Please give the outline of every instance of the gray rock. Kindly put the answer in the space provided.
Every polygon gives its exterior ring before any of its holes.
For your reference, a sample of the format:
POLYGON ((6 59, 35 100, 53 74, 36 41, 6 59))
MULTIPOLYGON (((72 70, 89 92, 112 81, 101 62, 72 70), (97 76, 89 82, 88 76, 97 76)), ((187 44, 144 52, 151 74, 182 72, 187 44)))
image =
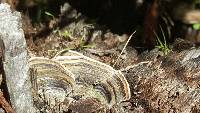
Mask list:
POLYGON ((11 102, 12 105, 14 110, 18 113, 29 113, 34 112, 33 109, 33 103, 31 93, 31 86, 29 74, 29 68, 27 62, 27 47, 26 42, 24 37, 24 33, 22 29, 21 17, 20 13, 16 11, 12 12, 9 5, 5 4, 0 4, 0 39, 3 40, 4 46, 4 51, 3 62, 7 85, 11 102))
POLYGON ((0 109, 0 113, 5 113, 5 112, 1 107, 0 109))

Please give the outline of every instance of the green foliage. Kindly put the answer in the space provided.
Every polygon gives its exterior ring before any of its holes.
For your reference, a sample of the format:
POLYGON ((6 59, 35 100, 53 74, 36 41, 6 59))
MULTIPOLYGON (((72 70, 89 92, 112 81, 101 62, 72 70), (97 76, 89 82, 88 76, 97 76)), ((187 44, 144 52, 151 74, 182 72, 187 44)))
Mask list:
POLYGON ((197 23, 193 24, 193 29, 196 30, 200 30, 200 23, 197 23))
POLYGON ((155 36, 156 35, 157 40, 157 44, 158 45, 154 46, 164 53, 164 55, 166 55, 171 52, 171 49, 170 49, 168 44, 167 43, 165 35, 163 30, 161 26, 160 27, 164 41, 165 42, 162 42, 155 31, 154 32, 155 36))
POLYGON ((200 0, 192 0, 190 1, 193 9, 200 9, 200 0))
POLYGON ((36 0, 34 1, 37 5, 36 14, 36 18, 35 18, 37 22, 41 22, 42 20, 44 11, 47 9, 46 4, 48 3, 47 0, 36 0))
POLYGON ((45 14, 50 17, 52 17, 53 20, 55 17, 54 15, 49 12, 45 11, 45 14))
POLYGON ((66 29, 62 34, 61 32, 61 36, 62 36, 66 39, 70 38, 71 39, 72 39, 72 35, 70 33, 70 31, 69 33, 66 29))
POLYGON ((86 46, 85 43, 83 36, 80 41, 79 47, 77 48, 81 49, 88 48, 92 48, 96 45, 92 44, 88 44, 86 46))
MULTIPOLYGON (((81 38, 80 38, 78 46, 73 48, 66 48, 66 50, 70 50, 79 49, 92 48, 96 46, 93 44, 85 44, 85 41, 83 37, 81 38)), ((59 36, 61 36, 66 39, 72 40, 75 39, 69 31, 65 30, 65 31, 61 33, 61 31, 60 30, 56 30, 57 33, 58 31, 59 36)))

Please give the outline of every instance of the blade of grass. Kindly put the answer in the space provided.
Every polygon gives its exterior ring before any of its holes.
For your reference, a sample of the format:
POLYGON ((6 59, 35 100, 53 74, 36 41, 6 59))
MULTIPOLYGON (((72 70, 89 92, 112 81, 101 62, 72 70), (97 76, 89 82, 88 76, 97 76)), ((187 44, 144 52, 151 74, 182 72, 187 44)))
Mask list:
POLYGON ((53 18, 55 18, 54 15, 49 12, 45 11, 45 14, 53 18))
POLYGON ((155 31, 153 31, 157 39, 158 43, 159 46, 155 46, 159 48, 165 47, 164 46, 162 42, 155 31))
POLYGON ((128 44, 133 35, 136 33, 136 29, 129 37, 122 50, 120 54, 117 59, 113 65, 113 68, 115 66, 121 56, 128 44))
POLYGON ((160 24, 160 26, 161 32, 163 36, 164 40, 164 45, 166 48, 167 45, 166 38, 163 30, 161 26, 160 24))

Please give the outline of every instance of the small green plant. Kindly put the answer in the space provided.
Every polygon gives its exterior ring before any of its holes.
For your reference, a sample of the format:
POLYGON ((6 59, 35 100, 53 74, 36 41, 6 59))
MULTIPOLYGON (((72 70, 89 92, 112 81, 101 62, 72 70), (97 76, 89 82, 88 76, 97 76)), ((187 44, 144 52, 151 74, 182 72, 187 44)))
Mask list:
MULTIPOLYGON (((76 49, 74 50, 80 49, 93 48, 95 47, 95 44, 85 44, 85 41, 83 37, 82 38, 81 37, 79 41, 78 39, 77 46, 72 47, 68 48, 64 48, 67 50, 71 50, 76 49)), ((75 39, 71 34, 71 33, 66 30, 62 33, 59 31, 59 36, 63 36, 61 37, 72 40, 75 39)))
POLYGON ((200 23, 194 23, 196 24, 192 24, 194 25, 192 26, 194 30, 200 30, 200 23))
POLYGON ((45 14, 53 19, 55 18, 55 16, 49 12, 45 11, 45 14))
POLYGON ((89 44, 85 45, 85 42, 83 36, 80 41, 80 43, 78 48, 82 49, 87 48, 92 48, 96 45, 92 44, 89 44))
POLYGON ((66 30, 62 33, 61 32, 61 36, 63 36, 63 38, 67 39, 70 38, 68 39, 73 39, 72 35, 71 34, 71 33, 66 30))
POLYGON ((78 46, 72 47, 67 47, 63 50, 79 50, 91 48, 95 47, 95 45, 93 44, 89 44, 85 45, 84 43, 80 43, 78 46))
MULTIPOLYGON (((79 41, 78 39, 77 45, 73 47, 68 47, 64 49, 66 50, 73 50, 80 49, 91 48, 95 47, 95 44, 86 44, 84 39, 82 36, 82 39, 81 37, 79 41)), ((68 39, 72 41, 74 39, 75 39, 72 34, 68 31, 66 30, 62 32, 58 29, 60 28, 57 28, 54 32, 54 33, 58 33, 59 36, 65 38, 63 39, 68 39)))
POLYGON ((168 44, 167 43, 165 35, 163 30, 161 26, 160 27, 161 31, 164 41, 165 42, 162 42, 155 31, 154 32, 155 35, 157 39, 157 44, 158 45, 154 46, 164 53, 164 55, 166 55, 171 52, 171 49, 170 49, 168 44))

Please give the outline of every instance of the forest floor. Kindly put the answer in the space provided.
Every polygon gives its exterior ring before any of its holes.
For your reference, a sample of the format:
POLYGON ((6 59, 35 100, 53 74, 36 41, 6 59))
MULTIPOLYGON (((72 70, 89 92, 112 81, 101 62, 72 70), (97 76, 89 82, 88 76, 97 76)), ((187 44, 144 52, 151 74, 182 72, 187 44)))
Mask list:
POLYGON ((125 46, 126 43, 129 44, 128 39, 134 38, 136 34, 130 35, 125 33, 121 35, 113 33, 107 28, 105 26, 101 26, 97 24, 93 21, 70 7, 68 3, 65 6, 67 10, 62 12, 59 18, 50 17, 53 15, 47 15, 52 19, 46 25, 42 24, 37 24, 35 28, 30 24, 30 20, 27 16, 23 18, 23 22, 25 34, 28 46, 31 53, 36 56, 42 56, 46 57, 51 58, 55 55, 60 51, 65 50, 73 50, 78 51, 82 53, 87 56, 105 63, 112 66, 115 62, 116 63, 115 68, 119 69, 135 63, 137 59, 138 53, 136 49, 132 46, 130 44, 125 46), (116 62, 121 52, 122 54, 119 61, 116 62), (122 49, 125 47, 125 49, 122 53, 122 49), (65 15, 66 11, 69 15, 65 15), (68 11, 69 9, 72 11, 68 11))
POLYGON ((198 92, 199 86, 195 81, 195 86, 193 87, 193 82, 190 84, 188 79, 190 79, 187 75, 191 75, 186 72, 188 67, 182 69, 183 66, 181 60, 183 60, 187 53, 189 53, 191 48, 196 46, 188 41, 178 40, 171 44, 164 42, 157 40, 158 44, 152 49, 150 49, 138 44, 134 45, 133 40, 138 40, 137 33, 141 33, 142 31, 134 29, 130 29, 131 32, 127 33, 116 33, 114 32, 106 26, 98 24, 95 20, 90 18, 73 8, 67 3, 61 8, 59 16, 55 16, 49 12, 45 12, 45 15, 48 20, 47 22, 34 23, 30 17, 25 14, 22 15, 22 22, 26 40, 28 47, 28 52, 30 57, 41 57, 52 58, 58 54, 61 51, 73 50, 81 53, 86 56, 106 64, 117 70, 122 70, 126 77, 131 73, 132 78, 129 80, 132 91, 131 93, 137 92, 137 94, 133 94, 133 97, 128 101, 128 105, 125 106, 129 113, 135 112, 152 113, 162 113, 173 111, 179 111, 183 112, 182 107, 178 106, 184 106, 183 103, 194 103, 195 105, 188 104, 190 111, 199 112, 198 102, 192 99, 198 97, 197 101, 200 100, 198 96, 199 95, 192 97, 191 101, 186 102, 182 102, 180 97, 182 96, 190 99, 189 90, 185 88, 185 84, 194 89, 190 90, 192 95, 193 91, 198 92), (179 73, 179 69, 184 71, 186 74, 179 73), (168 92, 167 94, 158 91, 161 90, 168 92), (178 74, 182 75, 187 77, 177 77, 178 74), (184 90, 185 93, 179 92, 179 89, 184 90), (132 66, 129 71, 123 71, 132 66), (173 81, 174 86, 169 84, 173 81), (143 94, 139 92, 143 90, 143 94), (173 102, 177 100, 177 104, 173 102), (182 81, 187 82, 189 83, 183 83, 182 81), (167 90, 169 86, 170 91, 167 90), (140 72, 136 72, 140 70, 140 72))

